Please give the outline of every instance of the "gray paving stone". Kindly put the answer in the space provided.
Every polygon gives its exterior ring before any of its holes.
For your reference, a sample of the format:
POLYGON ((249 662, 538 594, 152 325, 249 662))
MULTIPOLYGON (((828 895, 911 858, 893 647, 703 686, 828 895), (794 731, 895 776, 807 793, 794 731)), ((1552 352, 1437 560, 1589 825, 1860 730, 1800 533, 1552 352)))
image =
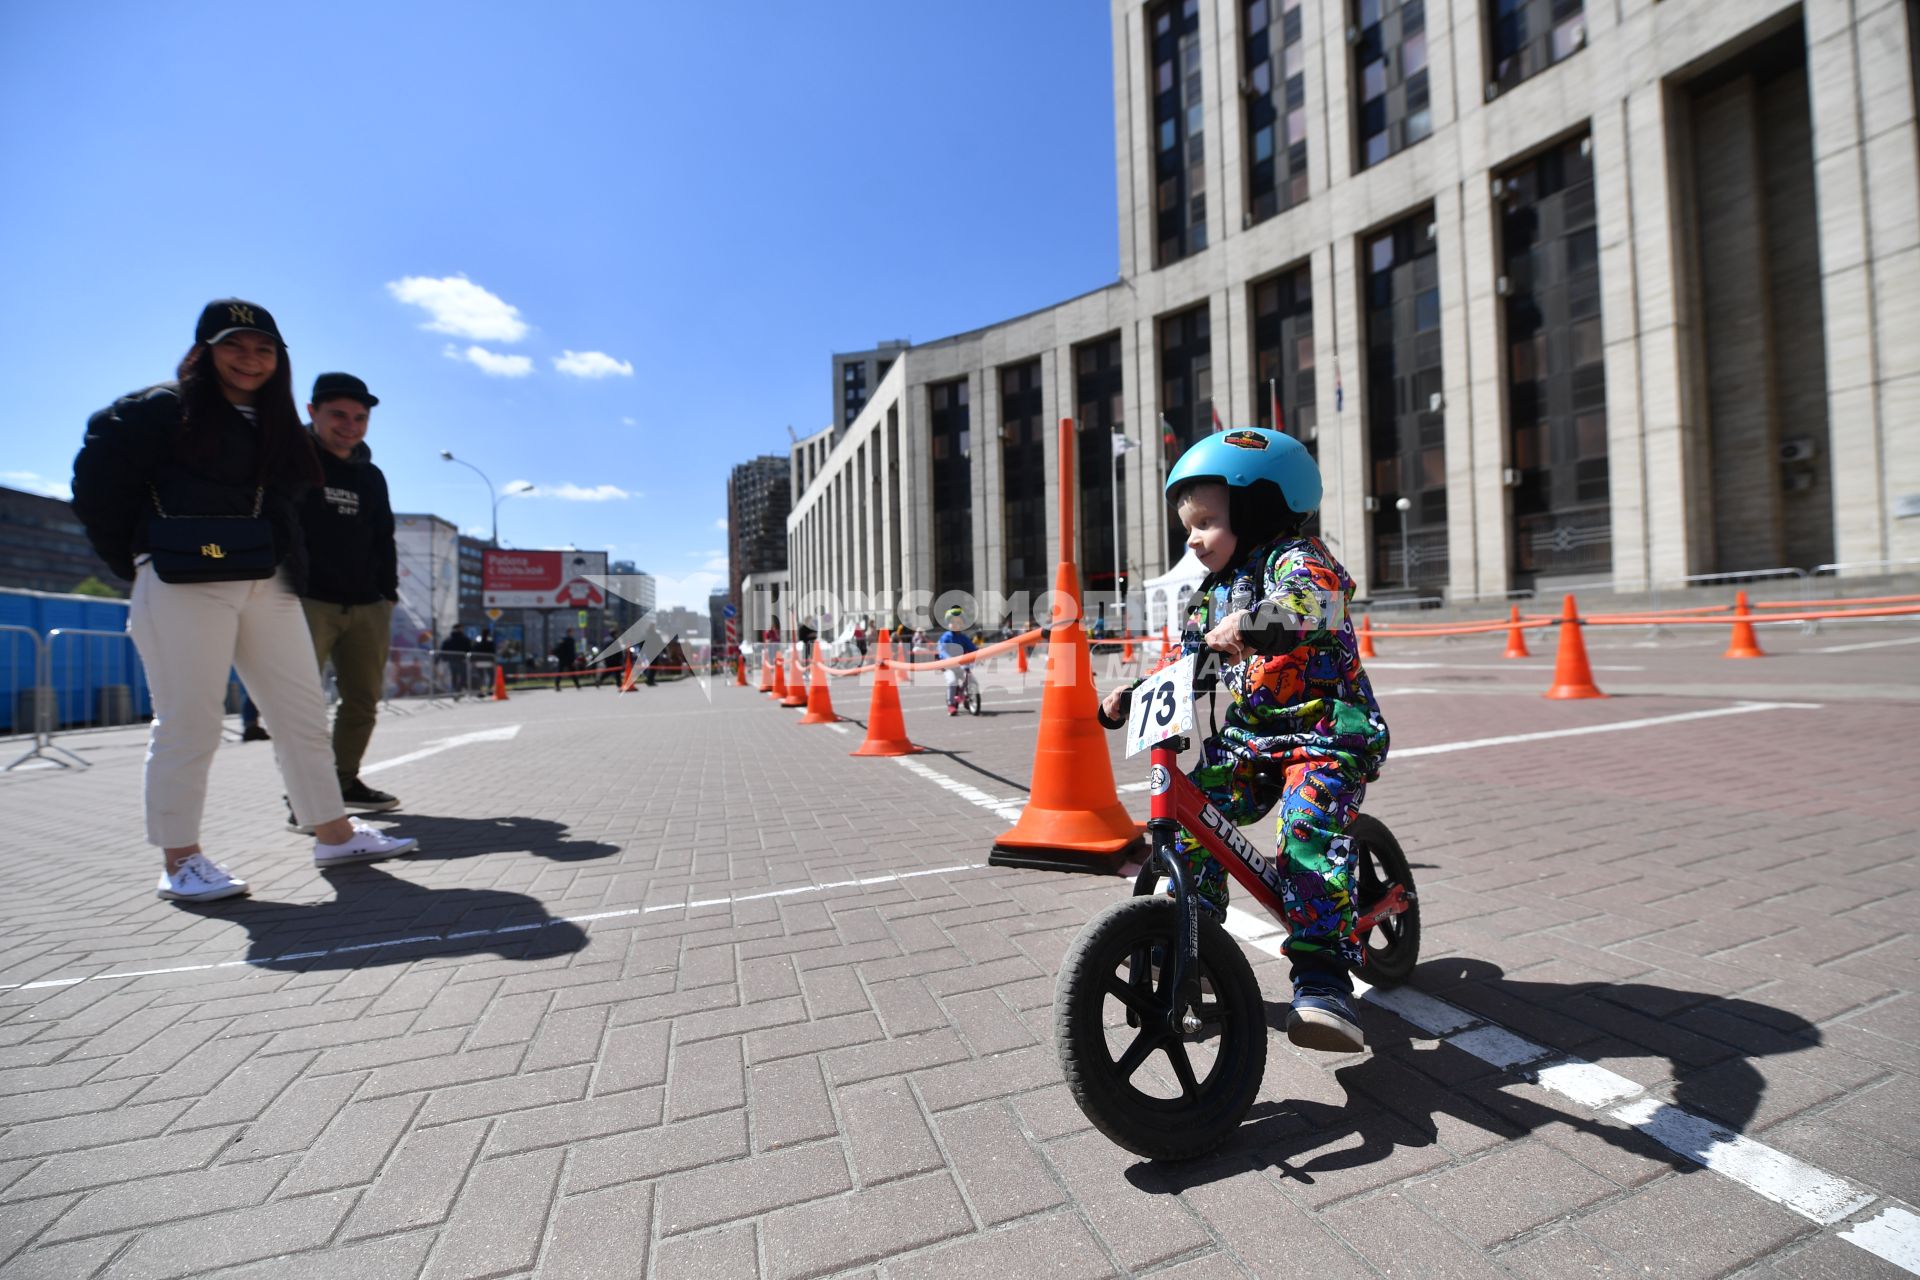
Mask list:
POLYGON ((762 1214, 778 1208, 846 1191, 852 1186, 843 1152, 836 1141, 765 1154, 743 1163, 713 1165, 670 1177, 660 1186, 659 1229, 663 1236, 762 1214))
POLYGON ((745 1082, 740 1040, 727 1039, 676 1048, 670 1062, 668 1088, 668 1118, 679 1120, 745 1105, 745 1082))
POLYGON ((319 1139, 306 1151, 283 1185, 282 1194, 295 1195, 359 1185, 369 1182, 382 1167, 423 1102, 416 1094, 353 1103, 342 1109, 319 1139))
POLYGON ((556 1146, 659 1126, 663 1112, 663 1093, 657 1088, 566 1102, 502 1117, 495 1126, 488 1147, 489 1154, 499 1155, 548 1146, 556 1146))
POLYGON ((766 1151, 835 1135, 839 1126, 816 1057, 803 1057, 765 1064, 751 1069, 749 1075, 749 1108, 756 1150, 766 1151))
POLYGON ((660 1242, 655 1250, 654 1280, 760 1280, 757 1233, 753 1223, 737 1223, 719 1230, 670 1238, 660 1242))
POLYGON ((1485 1250, 1535 1228, 1617 1193, 1617 1187, 1543 1143, 1518 1143, 1409 1185, 1405 1193, 1434 1217, 1485 1250))
POLYGON ((556 1067, 595 1062, 598 1058, 607 1020, 607 1010, 603 1007, 595 1007, 558 1011, 549 1014, 534 1037, 522 1069, 529 1072, 543 1071, 556 1067))
POLYGON ((896 1077, 841 1090, 837 1097, 848 1135, 854 1170, 863 1188, 942 1167, 943 1157, 924 1118, 918 1102, 904 1079, 896 1077))
POLYGON ((553 1280, 618 1280, 647 1274, 652 1212, 652 1187, 644 1184, 628 1184, 559 1200, 554 1206, 548 1240, 535 1275, 553 1280))
POLYGON ((416 1127, 425 1127, 479 1117, 496 1117, 531 1108, 542 1108, 585 1098, 592 1070, 584 1065, 510 1076, 436 1090, 431 1094, 415 1122, 416 1127))
POLYGON ((212 1280, 336 1280, 340 1277, 351 1277, 355 1280, 417 1280, 438 1233, 434 1229, 386 1236, 356 1243, 333 1244, 322 1250, 285 1255, 256 1263, 220 1271, 212 1280))
POLYGON ((362 1087, 361 1097, 374 1098, 402 1093, 428 1091, 510 1075, 515 1072, 526 1051, 521 1045, 504 1045, 495 1048, 447 1054, 401 1062, 374 1069, 362 1087))
POLYGON ((745 1112, 737 1110, 718 1113, 649 1130, 630 1132, 582 1143, 574 1147, 568 1175, 568 1192, 573 1193, 695 1169, 709 1163, 727 1161, 748 1155, 748 1126, 745 1112))
POLYGON ((943 1145, 962 1184, 970 1204, 984 1226, 990 1227, 1044 1210, 1064 1202, 1067 1196, 1044 1161, 1029 1143, 1005 1104, 990 1104, 979 1108, 942 1114, 938 1123, 943 1145))
POLYGON ((447 1218, 486 1132, 489 1122, 479 1120, 415 1131, 406 1137, 388 1160, 375 1187, 362 1200, 345 1227, 344 1238, 353 1239, 440 1223, 447 1218))
POLYGON ((12 1201, 93 1188, 168 1173, 205 1168, 234 1141, 240 1130, 235 1126, 138 1140, 59 1153, 31 1167, 31 1171, 8 1187, 3 1199, 12 1201))
POLYGON ((854 1194, 783 1210, 768 1215, 761 1227, 768 1263, 768 1275, 775 1280, 808 1280, 970 1232, 974 1225, 951 1178, 943 1173, 861 1190, 854 1194))
POLYGON ((1049 1280, 1097 1280, 1118 1274, 1084 1223, 1073 1212, 1063 1212, 985 1232, 887 1263, 889 1280, 1004 1280, 1013 1276, 1045 1277, 1049 1280))
POLYGON ((1065 1139, 1048 1147, 1045 1153, 1065 1188, 1108 1251, 1123 1269, 1136 1271, 1212 1245, 1212 1235, 1173 1193, 1176 1186, 1098 1134, 1065 1139))
POLYGON ((1670 1176, 1583 1216, 1577 1223, 1582 1234, 1632 1264, 1653 1269, 1677 1279, 1725 1275, 1814 1230, 1814 1224, 1764 1200, 1736 1184, 1703 1172, 1670 1176))
POLYGON ((556 1150, 487 1160, 476 1165, 424 1272, 428 1280, 471 1280, 530 1268, 539 1252, 564 1153, 556 1150))
POLYGON ((1340 1206, 1322 1215, 1325 1224, 1343 1238, 1350 1248, 1385 1274, 1417 1274, 1438 1277, 1499 1277, 1502 1269, 1480 1252, 1461 1241, 1395 1191, 1361 1201, 1340 1206))
POLYGON ((884 1035, 876 1018, 869 1011, 845 1016, 818 1019, 799 1026, 769 1029, 750 1033, 745 1038, 748 1063, 757 1064, 803 1054, 816 1055, 830 1050, 881 1039, 884 1035))
POLYGON ((170 1280, 174 1277, 204 1274, 216 1269, 297 1252, 325 1244, 355 1203, 356 1192, 335 1193, 275 1201, 255 1207, 164 1225, 146 1231, 113 1264, 114 1274, 140 1280, 170 1280))
POLYGON ((823 1056, 829 1076, 836 1085, 845 1086, 876 1078, 900 1074, 964 1060, 969 1056, 957 1036, 950 1031, 942 1029, 922 1034, 877 1041, 829 1052, 823 1056))
MULTIPOLYGON (((268 1198, 294 1161, 289 1156, 244 1164, 164 1174, 113 1185, 90 1192, 48 1228, 42 1238, 51 1242, 172 1222, 184 1217, 213 1214, 225 1210, 259 1204, 268 1198)), ((9 1214, 26 1211, 22 1208, 9 1208, 9 1214)))

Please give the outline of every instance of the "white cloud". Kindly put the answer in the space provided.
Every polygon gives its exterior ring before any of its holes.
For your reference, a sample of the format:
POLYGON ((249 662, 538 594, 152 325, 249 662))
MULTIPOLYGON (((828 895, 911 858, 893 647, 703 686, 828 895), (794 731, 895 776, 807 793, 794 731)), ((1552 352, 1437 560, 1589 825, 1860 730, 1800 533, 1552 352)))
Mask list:
POLYGON ((702 569, 723 574, 728 572, 730 566, 728 558, 724 556, 716 556, 704 561, 702 569))
POLYGON ((728 532, 728 523, 726 517, 719 517, 714 522, 715 529, 721 532, 728 532))
POLYGON ((586 379, 598 379, 616 375, 630 377, 633 373, 633 366, 630 362, 618 360, 606 353, 597 351, 577 352, 566 350, 562 356, 551 358, 555 369, 563 374, 586 379))
POLYGON ((30 492, 69 501, 72 496, 71 488, 68 482, 48 478, 31 471, 0 471, 0 481, 11 487, 30 492))
MULTIPOLYGON (((524 496, 531 498, 545 498, 576 502, 599 502, 628 499, 638 495, 609 483, 589 487, 577 485, 569 482, 555 485, 533 485, 524 496)), ((510 490, 531 483, 523 480, 515 480, 506 487, 510 490)))
POLYGON ((448 344, 442 353, 449 359, 472 364, 490 376, 516 378, 529 376, 533 371, 533 362, 529 356, 497 353, 476 345, 470 345, 462 351, 453 344, 448 344))
POLYGON ((638 425, 637 420, 631 416, 622 417, 622 423, 627 426, 633 427, 638 425))
POLYGON ((528 333, 528 326, 520 317, 520 310, 461 275, 441 278, 411 276, 386 284, 390 294, 401 303, 422 308, 432 317, 423 329, 483 341, 517 342, 528 333))

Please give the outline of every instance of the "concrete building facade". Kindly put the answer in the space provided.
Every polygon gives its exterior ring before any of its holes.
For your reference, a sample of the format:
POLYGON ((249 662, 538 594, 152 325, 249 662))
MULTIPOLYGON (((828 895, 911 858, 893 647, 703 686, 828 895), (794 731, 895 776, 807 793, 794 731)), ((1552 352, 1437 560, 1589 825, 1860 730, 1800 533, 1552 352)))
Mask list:
POLYGON ((953 592, 999 597, 1042 587, 1060 553, 1053 515, 1060 418, 1076 420, 1076 560, 1091 595, 1136 587, 1177 560, 1178 532, 1160 494, 1166 470, 1190 442, 1219 425, 1278 425, 1315 450, 1327 483, 1319 528, 1370 598, 1400 594, 1465 602, 1584 584, 1634 592, 1708 574, 1839 564, 1864 572, 1920 557, 1920 143, 1916 134, 1914 0, 1512 0, 1112 0, 1120 280, 1051 308, 903 351, 797 487, 787 527, 795 599, 851 596, 882 617, 953 592))

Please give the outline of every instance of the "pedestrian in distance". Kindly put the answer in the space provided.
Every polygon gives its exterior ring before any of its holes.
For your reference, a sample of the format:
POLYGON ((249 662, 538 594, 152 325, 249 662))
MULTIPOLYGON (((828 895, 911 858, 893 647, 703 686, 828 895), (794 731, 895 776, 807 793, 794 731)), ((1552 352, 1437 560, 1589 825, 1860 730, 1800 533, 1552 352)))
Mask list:
MULTIPOLYGON (((309 433, 323 471, 323 483, 308 493, 302 508, 302 528, 309 571, 302 602, 319 671, 333 664, 339 697, 332 738, 334 765, 343 799, 349 809, 383 812, 399 807, 399 799, 364 783, 358 776, 385 689, 393 612, 399 597, 395 523, 386 481, 366 442, 372 409, 380 403, 358 376, 331 371, 316 378, 308 407, 309 433)), ((289 818, 290 828, 304 829, 298 818, 289 818)))
MULTIPOLYGON (((1365 960, 1355 929, 1355 853, 1347 832, 1388 751, 1389 732, 1363 668, 1347 608, 1355 584, 1324 542, 1301 531, 1320 504, 1323 486, 1316 461, 1298 441, 1269 429, 1237 429, 1203 438, 1170 471, 1164 491, 1188 532, 1187 544, 1208 572, 1191 599, 1179 651, 1167 663, 1196 656, 1195 689, 1223 688, 1231 698, 1219 729, 1201 743, 1200 761, 1188 775, 1227 821, 1243 826, 1279 806, 1276 842, 1288 936, 1282 947, 1292 966, 1293 998, 1287 1026, 1290 1040, 1303 1047, 1349 1053, 1365 1047, 1354 1005, 1351 971, 1365 960)), ((1189 862, 1200 898, 1224 918, 1227 901, 1226 873, 1184 829, 1175 848, 1189 862)), ((1110 730, 1125 725, 1135 681, 1111 691, 1100 705, 1100 720, 1110 730)))
POLYGON ((468 687, 468 655, 472 652, 473 644, 464 627, 456 626, 448 635, 442 646, 441 656, 448 670, 450 686, 456 698, 464 696, 468 687))
POLYGON ((134 581, 128 628, 143 662, 154 705, 144 782, 147 840, 164 851, 157 896, 175 901, 209 901, 244 894, 248 883, 206 856, 200 842, 209 770, 220 739, 229 669, 234 667, 274 728, 273 749, 294 809, 315 831, 314 862, 319 868, 391 858, 416 846, 347 817, 328 739, 324 699, 299 601, 310 570, 300 522, 303 497, 324 480, 319 461, 295 411, 287 350, 271 314, 254 303, 222 298, 203 309, 177 379, 126 395, 91 417, 74 467, 73 506, 95 549, 115 572, 134 581))
POLYGON ((554 681, 554 692, 560 692, 562 675, 571 674, 575 690, 581 688, 577 668, 577 648, 570 629, 564 631, 561 638, 552 651, 552 656, 555 662, 554 681))

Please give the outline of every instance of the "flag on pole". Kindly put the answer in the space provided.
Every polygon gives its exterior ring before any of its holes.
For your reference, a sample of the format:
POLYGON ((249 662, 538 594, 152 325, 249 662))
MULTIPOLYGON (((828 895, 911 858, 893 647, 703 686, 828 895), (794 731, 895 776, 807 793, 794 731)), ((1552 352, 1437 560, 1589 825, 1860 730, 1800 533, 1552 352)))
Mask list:
POLYGON ((1225 430, 1225 429, 1217 409, 1217 405, 1210 401, 1210 411, 1213 431, 1217 433, 1225 430))
POLYGON ((1340 363, 1336 356, 1335 368, 1336 413, 1343 411, 1344 399, 1344 391, 1341 378, 1340 363))
POLYGON ((1112 431, 1112 456, 1117 458, 1138 447, 1137 443, 1121 431, 1112 431))
POLYGON ((1286 430, 1279 396, 1277 388, 1277 378, 1271 378, 1270 383, 1271 417, 1273 429, 1284 434, 1286 430))

